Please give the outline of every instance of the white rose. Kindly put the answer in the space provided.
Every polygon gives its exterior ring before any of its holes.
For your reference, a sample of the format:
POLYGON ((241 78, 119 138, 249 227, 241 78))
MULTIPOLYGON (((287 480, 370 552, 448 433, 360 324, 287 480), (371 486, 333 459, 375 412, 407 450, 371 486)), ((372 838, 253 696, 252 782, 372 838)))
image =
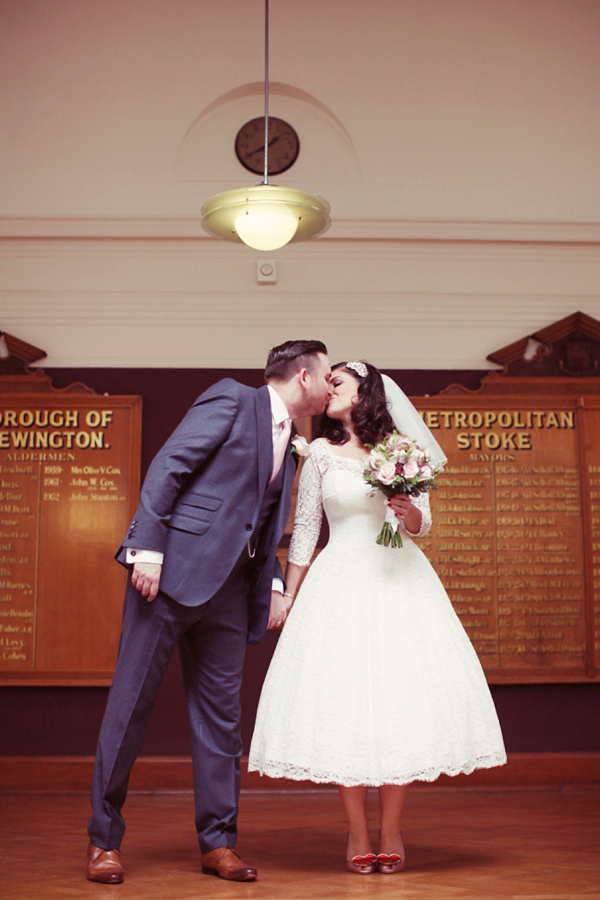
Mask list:
POLYGON ((291 442, 294 449, 299 457, 303 457, 307 456, 310 452, 310 445, 304 437, 298 435, 293 438, 291 442))
POLYGON ((419 475, 419 480, 427 480, 433 477, 433 471, 429 465, 426 465, 421 468, 419 475))
POLYGON ((385 454, 379 451, 371 451, 370 455, 368 460, 370 468, 376 471, 387 461, 385 454))

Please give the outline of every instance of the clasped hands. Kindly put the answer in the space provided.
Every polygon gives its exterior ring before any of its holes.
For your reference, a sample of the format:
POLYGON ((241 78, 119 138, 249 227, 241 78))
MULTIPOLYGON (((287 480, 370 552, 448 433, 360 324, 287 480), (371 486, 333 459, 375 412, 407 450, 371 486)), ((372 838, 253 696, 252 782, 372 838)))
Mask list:
POLYGON ((272 591, 269 617, 267 627, 268 631, 280 627, 284 623, 291 608, 293 602, 290 597, 283 595, 277 591, 272 591))

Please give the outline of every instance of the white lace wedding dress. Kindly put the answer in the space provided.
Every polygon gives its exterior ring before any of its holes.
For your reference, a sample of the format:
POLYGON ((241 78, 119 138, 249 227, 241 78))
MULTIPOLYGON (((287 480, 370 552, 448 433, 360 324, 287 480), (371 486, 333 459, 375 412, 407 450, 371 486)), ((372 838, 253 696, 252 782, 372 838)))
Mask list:
MULTIPOLYGON (((380 491, 374 496, 362 477, 363 462, 336 455, 325 439, 316 439, 304 461, 289 560, 302 566, 309 563, 318 539, 323 507, 329 523, 330 539, 309 570, 279 640, 262 691, 249 760, 249 769, 274 777, 352 785, 404 784, 416 780, 433 781, 440 773, 455 774, 503 764, 506 760, 500 726, 480 663, 436 573, 411 536, 403 531, 403 549, 385 548, 374 543, 385 515, 385 501, 380 491)), ((414 500, 422 512, 421 536, 429 530, 431 518, 427 493, 414 500)))

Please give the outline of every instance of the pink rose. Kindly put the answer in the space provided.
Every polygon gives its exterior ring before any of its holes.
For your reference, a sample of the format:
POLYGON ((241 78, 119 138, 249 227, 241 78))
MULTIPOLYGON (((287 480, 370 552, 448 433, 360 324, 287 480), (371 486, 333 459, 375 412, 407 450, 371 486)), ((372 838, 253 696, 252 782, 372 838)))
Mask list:
POLYGON ((377 474, 378 480, 383 484, 389 485, 392 484, 396 476, 396 467, 394 462, 390 461, 385 461, 381 466, 377 474))
POLYGON ((409 459, 404 465, 404 474, 405 478, 409 479, 414 478, 418 474, 419 470, 418 463, 413 459, 409 459))
POLYGON ((433 471, 429 465, 426 465, 421 468, 419 475, 419 480, 426 480, 430 479, 433 475, 433 471))

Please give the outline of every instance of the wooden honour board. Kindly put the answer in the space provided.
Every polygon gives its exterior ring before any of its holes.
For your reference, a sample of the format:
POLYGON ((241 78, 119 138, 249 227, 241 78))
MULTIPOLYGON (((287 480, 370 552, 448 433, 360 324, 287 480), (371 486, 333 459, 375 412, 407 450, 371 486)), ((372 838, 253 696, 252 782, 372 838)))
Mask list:
POLYGON ((431 494, 434 523, 431 533, 419 543, 438 573, 492 683, 598 681, 600 668, 600 396, 570 396, 559 393, 491 396, 463 394, 412 399, 449 457, 444 476, 449 483, 431 494))
POLYGON ((102 396, 90 394, 0 393, 0 684, 27 685, 102 685, 110 682, 116 659, 126 572, 113 558, 137 504, 140 480, 141 398, 136 396, 102 396))

